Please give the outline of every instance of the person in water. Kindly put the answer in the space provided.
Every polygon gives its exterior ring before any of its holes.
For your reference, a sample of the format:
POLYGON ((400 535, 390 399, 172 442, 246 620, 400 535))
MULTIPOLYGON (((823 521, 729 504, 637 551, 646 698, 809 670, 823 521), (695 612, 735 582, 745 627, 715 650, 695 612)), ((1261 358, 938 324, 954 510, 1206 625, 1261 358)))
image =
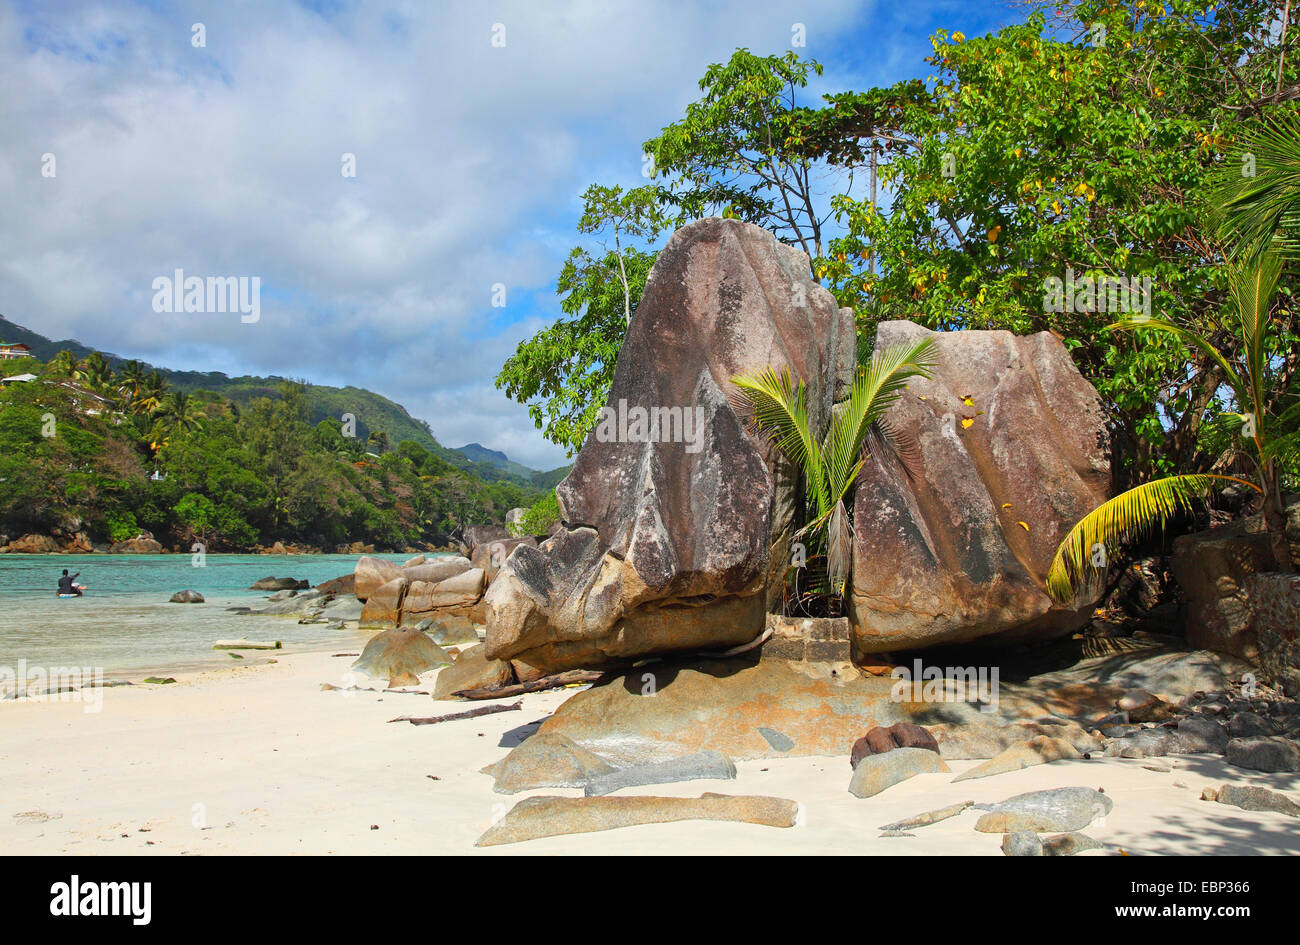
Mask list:
POLYGON ((82 592, 80 588, 74 583, 75 579, 79 576, 79 572, 70 576, 67 569, 63 569, 62 576, 58 582, 58 593, 61 595, 72 595, 81 596, 82 592))

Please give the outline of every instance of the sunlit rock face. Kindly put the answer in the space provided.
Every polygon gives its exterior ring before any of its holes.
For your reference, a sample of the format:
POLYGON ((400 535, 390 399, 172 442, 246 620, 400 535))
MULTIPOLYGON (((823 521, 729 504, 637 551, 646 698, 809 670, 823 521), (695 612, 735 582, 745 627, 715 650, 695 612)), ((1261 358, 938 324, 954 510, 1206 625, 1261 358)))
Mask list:
POLYGON ((793 499, 791 470, 751 433, 733 406, 735 374, 785 367, 807 383, 809 412, 815 428, 825 429, 834 402, 849 388, 856 352, 852 315, 810 279, 808 257, 753 225, 712 217, 677 230, 657 260, 619 356, 605 418, 585 443, 568 478, 557 489, 565 529, 536 548, 521 546, 514 550, 486 594, 488 657, 519 658, 540 669, 558 670, 672 651, 726 647, 747 642, 763 631, 765 610, 786 554, 779 540, 790 520, 793 499))
POLYGON ((1079 373, 1061 342, 1049 332, 1020 337, 1004 331, 931 332, 910 322, 883 322, 878 328, 876 349, 929 336, 937 343, 938 365, 930 379, 915 379, 884 419, 905 437, 905 452, 878 450, 869 456, 856 484, 852 612, 857 653, 908 649, 994 637, 1004 640, 1047 638, 1072 632, 1087 622, 1097 595, 1088 592, 1065 606, 1054 605, 1045 589, 1046 575, 1058 544, 1075 522, 1110 496, 1109 446, 1103 409, 1097 392, 1079 373))

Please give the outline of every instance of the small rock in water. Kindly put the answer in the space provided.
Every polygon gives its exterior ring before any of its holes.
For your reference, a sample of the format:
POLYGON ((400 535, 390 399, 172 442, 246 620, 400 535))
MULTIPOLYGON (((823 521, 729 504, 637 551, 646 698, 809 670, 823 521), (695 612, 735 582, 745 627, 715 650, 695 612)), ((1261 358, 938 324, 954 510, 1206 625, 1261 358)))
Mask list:
POLYGON ((198 592, 191 590, 181 590, 172 595, 169 602, 176 603, 196 603, 200 604, 205 602, 204 597, 198 592))

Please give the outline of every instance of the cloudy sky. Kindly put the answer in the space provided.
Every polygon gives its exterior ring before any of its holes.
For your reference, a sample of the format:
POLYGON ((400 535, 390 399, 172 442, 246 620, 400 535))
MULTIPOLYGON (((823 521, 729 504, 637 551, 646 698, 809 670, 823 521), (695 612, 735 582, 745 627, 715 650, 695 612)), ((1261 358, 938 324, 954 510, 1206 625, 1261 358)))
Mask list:
POLYGON ((1020 17, 1002 2, 826 0, 721 0, 713 3, 631 2, 319 2, 85 3, 0 1, 0 314, 33 330, 176 369, 279 375, 377 390, 426 420, 447 446, 478 441, 538 469, 566 461, 492 381, 518 342, 557 316, 555 276, 573 244, 582 191, 591 183, 641 184, 641 142, 681 115, 706 67, 742 45, 764 55, 790 48, 794 23, 805 25, 805 54, 827 66, 817 93, 925 77, 929 32, 940 27, 978 35, 1020 17), (152 281, 177 269, 198 276, 260 276, 261 321, 244 325, 237 314, 154 313, 152 281), (355 155, 356 177, 341 174, 343 154, 355 155), (506 306, 492 307, 493 285, 506 286, 506 306), (495 24, 504 25, 504 46, 492 45, 495 24))

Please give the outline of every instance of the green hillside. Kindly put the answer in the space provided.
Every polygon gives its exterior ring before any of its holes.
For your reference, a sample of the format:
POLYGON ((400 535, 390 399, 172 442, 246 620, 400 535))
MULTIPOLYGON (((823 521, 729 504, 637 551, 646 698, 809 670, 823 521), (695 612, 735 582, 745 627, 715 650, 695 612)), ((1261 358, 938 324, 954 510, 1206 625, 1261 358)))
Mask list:
MULTIPOLYGON (((440 459, 486 482, 506 482, 529 488, 548 489, 567 475, 568 467, 541 473, 508 459, 504 454, 471 443, 464 451, 449 448, 438 442, 427 422, 411 416, 403 406, 375 392, 351 386, 341 388, 307 383, 307 406, 312 424, 328 419, 339 420, 347 413, 356 417, 356 437, 365 443, 373 432, 383 432, 392 447, 405 440, 413 441, 440 459)), ((171 388, 187 393, 207 390, 233 402, 243 410, 259 397, 278 399, 280 386, 287 378, 275 376, 229 376, 219 372, 178 371, 156 367, 171 388)), ((74 340, 54 341, 0 316, 0 341, 27 344, 38 361, 49 361, 60 351, 69 350, 80 360, 95 350, 74 340)), ((111 368, 118 369, 127 361, 114 353, 103 353, 111 368)))

